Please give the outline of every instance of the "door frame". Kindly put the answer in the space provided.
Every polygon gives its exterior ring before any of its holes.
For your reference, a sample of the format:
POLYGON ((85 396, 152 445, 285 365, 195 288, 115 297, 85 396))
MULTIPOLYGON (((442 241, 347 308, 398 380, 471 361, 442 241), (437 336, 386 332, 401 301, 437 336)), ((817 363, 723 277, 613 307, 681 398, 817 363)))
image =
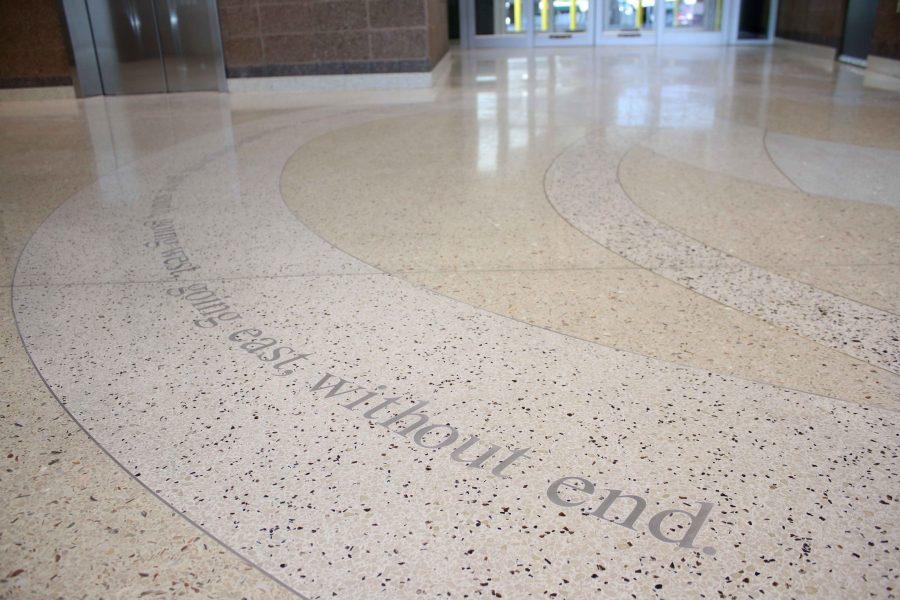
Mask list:
POLYGON ((522 0, 524 8, 522 18, 523 32, 519 34, 496 34, 488 36, 478 36, 475 32, 476 27, 475 16, 475 0, 460 0, 459 4, 460 20, 460 45, 464 48, 528 48, 533 46, 529 35, 531 19, 533 18, 533 10, 527 0, 522 0))
POLYGON ((564 35, 547 34, 540 32, 534 27, 535 19, 534 0, 521 0, 523 32, 514 34, 498 34, 479 36, 475 34, 475 0, 460 0, 460 46, 464 48, 524 48, 578 46, 590 46, 594 44, 596 20, 592 15, 599 0, 590 0, 588 12, 588 31, 564 35))
MULTIPOLYGON (((533 0, 523 0, 523 34, 480 36, 475 35, 474 8, 475 0, 460 0, 459 6, 460 20, 460 47, 465 48, 524 48, 543 47, 627 45, 771 45, 775 37, 779 0, 770 0, 767 38, 742 40, 738 39, 741 0, 723 0, 723 5, 720 31, 715 32, 673 31, 664 29, 664 19, 657 19, 654 28, 639 35, 623 35, 619 32, 604 31, 603 26, 608 5, 607 0, 592 0, 589 9, 589 30, 583 34, 576 34, 566 39, 551 37, 531 29, 530 25, 534 20, 533 0)), ((662 3, 666 0, 655 0, 662 3)))
MULTIPOLYGON (((597 37, 596 45, 726 45, 728 41, 727 29, 731 19, 732 7, 741 0, 722 0, 722 14, 720 20, 720 27, 718 31, 692 31, 688 30, 680 31, 665 28, 665 14, 655 16, 653 29, 646 30, 640 30, 636 36, 633 30, 620 31, 603 29, 609 8, 609 4, 606 0, 595 14, 597 37)), ((655 0, 655 4, 665 5, 665 0, 655 0)))

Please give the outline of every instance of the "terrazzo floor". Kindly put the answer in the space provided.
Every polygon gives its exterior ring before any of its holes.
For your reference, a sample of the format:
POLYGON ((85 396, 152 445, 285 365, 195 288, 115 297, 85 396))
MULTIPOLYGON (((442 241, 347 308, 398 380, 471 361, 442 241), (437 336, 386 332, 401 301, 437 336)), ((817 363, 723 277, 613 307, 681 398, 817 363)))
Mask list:
POLYGON ((448 77, 433 89, 342 93, 195 94, 1 103, 0 297, 0 385, 5 468, 0 477, 0 593, 6 597, 501 598, 893 598, 900 578, 900 418, 900 179, 900 94, 865 86, 863 72, 783 47, 619 48, 454 52, 448 77))

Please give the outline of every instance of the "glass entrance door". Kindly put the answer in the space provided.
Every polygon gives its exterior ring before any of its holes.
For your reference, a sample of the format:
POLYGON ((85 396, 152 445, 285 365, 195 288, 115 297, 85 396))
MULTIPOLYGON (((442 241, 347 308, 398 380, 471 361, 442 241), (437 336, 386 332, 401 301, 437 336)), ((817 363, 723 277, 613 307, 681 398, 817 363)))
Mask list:
POLYGON ((469 47, 519 47, 606 44, 725 44, 729 20, 726 12, 740 6, 738 0, 461 0, 461 20, 466 30, 465 44, 469 47))
POLYGON ((526 0, 462 0, 461 7, 465 6, 470 17, 462 22, 468 25, 469 42, 471 47, 526 47, 531 46, 530 15, 526 15, 527 4, 526 0))
POLYGON ((601 31, 597 38, 597 44, 720 44, 725 42, 723 19, 724 0, 602 0, 601 31))
POLYGON ((602 32, 598 39, 598 44, 647 44, 656 43, 657 33, 656 0, 600 0, 603 2, 602 19, 602 32))
POLYGON ((593 44, 593 17, 591 9, 592 0, 469 0, 463 2, 469 15, 463 22, 468 24, 468 46, 473 47, 515 47, 581 45, 593 44))
POLYGON ((591 21, 593 17, 591 11, 590 0, 534 0, 534 33, 535 45, 539 46, 550 45, 589 45, 593 43, 591 21))

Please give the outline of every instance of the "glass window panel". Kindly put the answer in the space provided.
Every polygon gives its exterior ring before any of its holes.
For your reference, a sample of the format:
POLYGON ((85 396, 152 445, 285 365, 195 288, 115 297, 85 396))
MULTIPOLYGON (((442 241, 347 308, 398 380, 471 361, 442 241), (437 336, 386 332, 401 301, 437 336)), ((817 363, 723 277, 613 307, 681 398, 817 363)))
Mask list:
POLYGON ((655 22, 655 0, 606 0, 608 9, 607 16, 606 29, 623 31, 632 30, 652 30, 655 22))
POLYGON ((693 31, 719 31, 721 26, 722 0, 666 0, 665 28, 669 29, 693 31))
POLYGON ((537 31, 547 33, 563 33, 582 32, 587 30, 589 7, 589 0, 535 0, 535 23, 537 31))

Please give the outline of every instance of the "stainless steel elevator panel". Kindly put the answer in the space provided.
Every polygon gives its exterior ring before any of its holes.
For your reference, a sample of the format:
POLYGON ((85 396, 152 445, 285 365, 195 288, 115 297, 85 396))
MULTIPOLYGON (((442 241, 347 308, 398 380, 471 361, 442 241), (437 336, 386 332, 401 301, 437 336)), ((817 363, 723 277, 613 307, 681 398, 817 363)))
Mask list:
POLYGON ((104 93, 108 95, 165 92, 167 89, 153 0, 87 0, 88 8, 104 93))
POLYGON ((168 86, 170 92, 209 90, 226 91, 222 48, 215 0, 154 0, 168 86))
POLYGON ((216 0, 62 0, 75 56, 76 78, 79 96, 93 95, 101 92, 108 95, 209 90, 227 91, 216 0))
POLYGON ((72 50, 71 60, 73 83, 78 97, 84 97, 102 95, 102 85, 88 10, 84 0, 61 0, 68 28, 72 50))

